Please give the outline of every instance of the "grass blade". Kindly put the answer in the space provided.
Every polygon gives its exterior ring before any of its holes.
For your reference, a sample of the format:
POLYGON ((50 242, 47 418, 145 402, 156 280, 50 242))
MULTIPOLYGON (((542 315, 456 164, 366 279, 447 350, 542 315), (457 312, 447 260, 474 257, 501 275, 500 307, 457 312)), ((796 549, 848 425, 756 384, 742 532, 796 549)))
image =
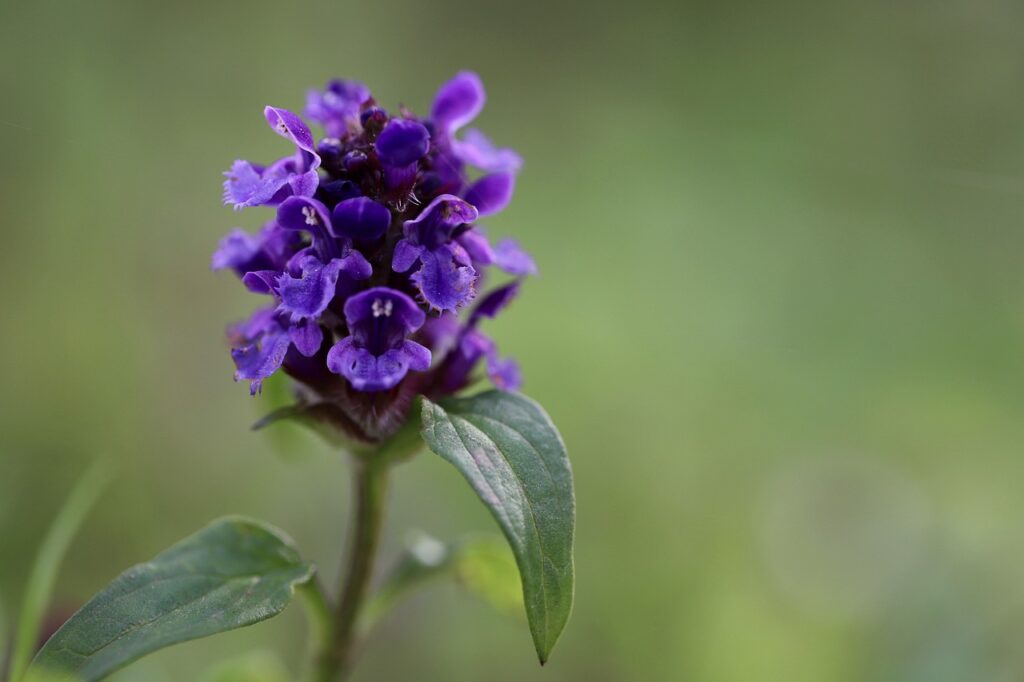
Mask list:
POLYGON ((17 624, 9 677, 10 682, 20 682, 34 653, 41 623, 49 604, 58 571, 68 548, 84 519, 112 477, 111 467, 106 460, 101 460, 91 466, 76 484, 52 523, 40 548, 30 574, 17 624))

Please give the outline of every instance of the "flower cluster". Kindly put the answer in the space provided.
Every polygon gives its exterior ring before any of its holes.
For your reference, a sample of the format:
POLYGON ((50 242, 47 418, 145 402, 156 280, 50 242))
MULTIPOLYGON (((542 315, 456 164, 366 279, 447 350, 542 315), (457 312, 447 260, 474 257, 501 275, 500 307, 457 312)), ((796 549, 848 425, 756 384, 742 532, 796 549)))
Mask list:
POLYGON ((224 201, 238 210, 256 206, 274 207, 276 213, 255 236, 236 228, 221 242, 212 259, 212 268, 233 270, 251 292, 268 297, 269 304, 229 330, 237 380, 249 380, 252 394, 259 393, 262 381, 281 368, 296 380, 303 403, 318 407, 353 436, 369 441, 387 436, 402 420, 413 396, 421 393, 432 397, 458 391, 472 381, 475 368, 482 363, 494 385, 515 390, 521 382, 516 362, 499 356, 496 344, 479 329, 481 319, 494 317, 515 297, 522 278, 537 271, 531 257, 509 238, 492 245, 477 220, 503 210, 510 201, 521 159, 513 150, 495 147, 479 130, 460 131, 480 113, 486 97, 478 75, 463 71, 439 89, 428 118, 420 118, 403 108, 395 115, 378 106, 363 83, 337 80, 308 95, 304 116, 323 127, 325 137, 317 141, 301 117, 285 109, 266 107, 266 124, 295 148, 293 153, 266 166, 239 160, 225 174, 224 201), (513 276, 511 281, 478 298, 489 265, 513 276))

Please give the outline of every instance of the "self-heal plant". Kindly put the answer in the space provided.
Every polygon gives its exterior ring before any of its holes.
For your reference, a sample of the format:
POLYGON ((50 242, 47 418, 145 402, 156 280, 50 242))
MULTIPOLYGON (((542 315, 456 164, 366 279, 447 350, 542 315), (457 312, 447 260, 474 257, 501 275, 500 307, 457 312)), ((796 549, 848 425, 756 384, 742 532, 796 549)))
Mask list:
POLYGON ((479 222, 509 205, 522 161, 514 151, 496 146, 478 130, 463 130, 483 109, 485 92, 477 75, 463 71, 441 87, 427 117, 382 109, 362 83, 338 80, 308 95, 304 116, 324 129, 318 140, 299 114, 267 106, 264 121, 290 148, 288 155, 267 165, 238 159, 223 176, 223 199, 236 210, 264 207, 271 216, 256 234, 236 228, 223 239, 212 256, 212 269, 233 271, 248 290, 264 300, 249 318, 228 328, 236 381, 248 382, 250 394, 260 395, 265 381, 279 372, 289 376, 295 403, 273 411, 256 426, 292 418, 311 425, 352 456, 354 489, 346 566, 336 595, 330 595, 284 534, 254 520, 224 518, 118 578, 65 624, 40 650, 30 671, 93 681, 160 647, 261 621, 280 612, 299 589, 311 614, 314 656, 307 676, 321 682, 346 678, 358 643, 398 596, 427 577, 461 569, 491 552, 421 537, 371 592, 389 470, 425 444, 461 472, 504 532, 521 579, 522 601, 540 662, 544 663, 568 619, 573 599, 573 542, 575 508, 570 467, 562 440, 542 408, 519 393, 521 370, 482 329, 483 322, 500 314, 519 293, 524 278, 537 272, 533 259, 511 238, 492 243, 479 222), (470 396, 459 395, 483 375, 496 387, 470 396), (487 285, 497 273, 502 283, 487 285))

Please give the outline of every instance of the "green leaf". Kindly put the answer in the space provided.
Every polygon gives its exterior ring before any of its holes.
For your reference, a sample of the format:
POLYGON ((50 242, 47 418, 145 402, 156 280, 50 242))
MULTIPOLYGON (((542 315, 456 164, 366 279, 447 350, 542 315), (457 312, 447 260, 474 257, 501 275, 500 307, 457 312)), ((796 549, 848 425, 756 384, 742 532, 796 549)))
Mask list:
POLYGON ((20 612, 12 655, 9 680, 20 682, 35 650, 40 630, 40 625, 50 604, 50 600, 59 569, 67 550, 83 521, 112 477, 110 465, 105 459, 93 464, 78 481, 54 519, 41 545, 28 579, 20 612))
POLYGON ((522 591, 515 559, 506 542, 500 537, 468 537, 454 543, 445 543, 427 534, 417 531, 410 535, 401 554, 364 609, 361 617, 360 630, 365 633, 374 627, 384 614, 417 588, 440 578, 454 576, 461 587, 487 601, 500 612, 521 615, 523 611, 522 591))
POLYGON ((454 567, 459 582, 466 590, 483 598, 501 613, 522 614, 524 605, 522 589, 519 584, 518 571, 514 556, 501 538, 478 538, 466 543, 460 547, 454 567))
POLYGON ((89 682, 100 679, 141 656, 170 645, 249 625, 279 614, 288 604, 298 586, 312 579, 314 568, 300 559, 290 540, 277 530, 251 520, 234 517, 219 520, 168 549, 149 562, 132 567, 86 604, 46 643, 33 662, 33 669, 72 675, 73 679, 89 682))
POLYGON ((438 404, 423 399, 422 435, 430 449, 453 464, 464 476, 500 525, 513 551, 520 574, 527 617, 540 662, 545 663, 571 612, 574 586, 573 547, 575 504, 571 470, 563 441, 546 413, 537 403, 515 392, 490 391, 467 398, 446 400, 438 404))

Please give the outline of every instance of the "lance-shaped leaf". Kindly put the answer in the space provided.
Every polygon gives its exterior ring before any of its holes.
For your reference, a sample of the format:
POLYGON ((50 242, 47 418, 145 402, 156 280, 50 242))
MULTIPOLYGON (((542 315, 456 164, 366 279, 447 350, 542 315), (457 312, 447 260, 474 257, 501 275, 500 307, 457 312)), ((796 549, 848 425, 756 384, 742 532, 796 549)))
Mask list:
POLYGON ((423 437, 430 449, 456 466, 497 520, 512 548, 520 573, 527 616, 536 649, 542 664, 546 661, 571 612, 574 584, 573 547, 575 504, 571 471, 564 443, 548 416, 537 403, 519 394, 501 391, 490 391, 468 398, 446 400, 436 404, 423 399, 423 437))
POLYGON ((223 518, 163 552, 151 561, 129 569, 78 611, 44 646, 34 660, 32 670, 51 677, 55 674, 84 682, 98 680, 130 662, 163 647, 260 622, 279 613, 287 606, 297 586, 310 580, 315 569, 300 559, 290 540, 274 528, 244 518, 223 518))

